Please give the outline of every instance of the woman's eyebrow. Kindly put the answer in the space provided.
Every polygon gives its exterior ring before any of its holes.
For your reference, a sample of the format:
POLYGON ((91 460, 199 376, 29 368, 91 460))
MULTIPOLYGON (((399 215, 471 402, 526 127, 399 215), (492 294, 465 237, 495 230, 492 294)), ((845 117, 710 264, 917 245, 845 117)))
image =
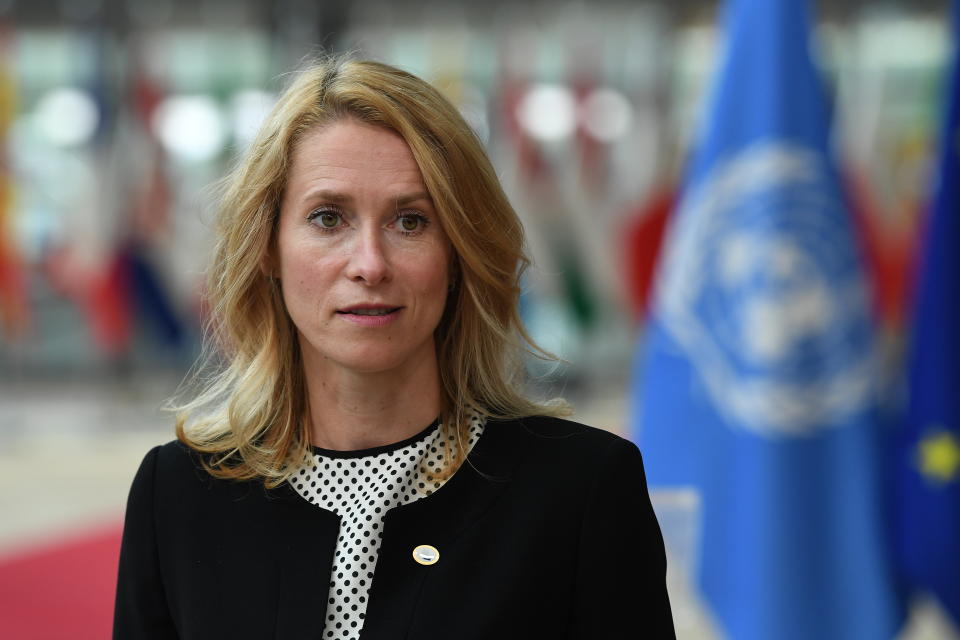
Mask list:
POLYGON ((432 204, 432 200, 427 192, 417 192, 412 194, 401 196, 396 199, 396 204, 398 207, 422 200, 432 204))
POLYGON ((343 203, 352 201, 352 197, 347 194, 335 191, 323 189, 306 192, 302 199, 305 201, 317 199, 335 203, 343 203))
MULTIPOLYGON (((348 194, 337 191, 325 189, 320 189, 307 192, 303 197, 304 201, 318 199, 334 203, 348 203, 353 201, 353 197, 348 194)), ((399 196, 395 199, 396 206, 401 207, 414 202, 423 201, 432 204, 432 199, 427 192, 420 191, 399 196)))

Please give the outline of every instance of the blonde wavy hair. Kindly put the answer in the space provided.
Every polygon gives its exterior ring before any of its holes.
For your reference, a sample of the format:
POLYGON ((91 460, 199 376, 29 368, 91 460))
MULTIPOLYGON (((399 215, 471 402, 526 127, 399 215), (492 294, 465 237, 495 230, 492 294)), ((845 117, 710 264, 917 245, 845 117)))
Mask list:
POLYGON ((384 127, 398 133, 408 143, 454 252, 454 285, 435 336, 442 391, 442 425, 455 439, 442 438, 449 448, 446 467, 433 475, 448 478, 465 460, 464 444, 472 412, 488 418, 512 418, 533 415, 567 415, 570 409, 561 399, 539 404, 524 396, 523 353, 551 359, 526 333, 518 313, 521 275, 528 266, 522 226, 506 197, 478 138, 451 103, 429 84, 412 74, 381 63, 337 57, 313 62, 295 74, 244 156, 226 179, 217 215, 215 252, 208 279, 209 319, 204 363, 215 367, 201 366, 185 388, 190 400, 173 400, 167 407, 175 411, 177 439, 201 453, 207 470, 217 478, 262 479, 270 488, 288 479, 310 450, 309 409, 296 330, 286 311, 278 285, 261 269, 275 241, 279 209, 291 163, 291 152, 306 132, 347 117, 384 127))

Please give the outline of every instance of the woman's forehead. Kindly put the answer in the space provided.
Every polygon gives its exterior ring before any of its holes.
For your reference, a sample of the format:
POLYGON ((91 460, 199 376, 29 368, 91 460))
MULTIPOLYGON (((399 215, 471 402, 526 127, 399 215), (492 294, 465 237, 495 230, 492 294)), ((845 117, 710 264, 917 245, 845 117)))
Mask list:
POLYGON ((294 191, 324 191, 340 200, 353 197, 352 191, 359 186, 390 192, 392 197, 411 201, 428 194, 420 169, 409 147, 402 137, 386 128, 350 120, 343 120, 326 125, 304 135, 293 151, 288 178, 288 188, 294 191))

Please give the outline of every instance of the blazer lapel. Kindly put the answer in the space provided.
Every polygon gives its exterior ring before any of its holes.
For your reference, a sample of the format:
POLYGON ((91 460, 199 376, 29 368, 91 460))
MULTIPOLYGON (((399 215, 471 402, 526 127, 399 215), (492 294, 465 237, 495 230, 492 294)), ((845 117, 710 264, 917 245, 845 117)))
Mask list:
POLYGON ((273 550, 279 570, 279 582, 276 586, 277 602, 277 615, 275 636, 276 640, 315 640, 321 637, 326 614, 326 608, 333 556, 341 520, 336 514, 305 501, 287 483, 267 493, 275 534, 274 539, 268 543, 273 550))
POLYGON ((432 567, 417 562, 412 554, 419 545, 430 545, 438 549, 442 563, 444 550, 453 548, 461 534, 482 516, 510 483, 513 469, 519 458, 519 452, 511 448, 509 434, 515 423, 503 424, 491 420, 465 463, 447 483, 430 496, 393 509, 385 516, 383 535, 361 638, 365 640, 394 640, 407 637, 417 606, 422 586, 432 567))

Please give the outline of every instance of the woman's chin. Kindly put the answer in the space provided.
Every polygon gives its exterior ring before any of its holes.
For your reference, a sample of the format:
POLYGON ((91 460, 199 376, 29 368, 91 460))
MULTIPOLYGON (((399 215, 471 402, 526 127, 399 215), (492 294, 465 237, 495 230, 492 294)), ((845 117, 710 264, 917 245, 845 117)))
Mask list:
POLYGON ((411 365, 412 359, 403 357, 399 354, 384 353, 383 348, 373 350, 364 350, 350 353, 339 358, 329 357, 325 358, 327 363, 344 372, 369 375, 403 371, 411 365))

